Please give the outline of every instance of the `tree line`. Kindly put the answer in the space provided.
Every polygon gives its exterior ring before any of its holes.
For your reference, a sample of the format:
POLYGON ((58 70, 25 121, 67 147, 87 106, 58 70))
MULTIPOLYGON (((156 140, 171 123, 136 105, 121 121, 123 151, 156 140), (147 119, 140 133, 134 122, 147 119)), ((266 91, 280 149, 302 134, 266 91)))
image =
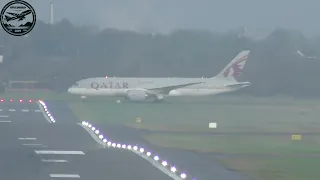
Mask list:
POLYGON ((299 96, 319 96, 320 88, 319 78, 320 74, 320 57, 310 59, 306 56, 318 56, 320 49, 320 38, 307 38, 299 32, 286 29, 276 29, 264 39, 258 40, 244 36, 240 36, 236 32, 216 33, 201 31, 178 30, 167 35, 148 33, 141 33, 111 29, 98 30, 94 27, 76 27, 67 20, 63 20, 57 24, 51 25, 38 21, 34 29, 27 37, 14 37, 1 30, 0 35, 0 45, 1 53, 4 57, 4 62, 0 66, 0 72, 2 80, 35 80, 48 83, 52 87, 65 87, 82 78, 101 76, 109 76, 124 77, 128 76, 143 77, 213 77, 237 55, 241 50, 250 49, 251 53, 240 80, 251 81, 253 85, 238 92, 258 96, 284 95, 299 96), (296 52, 301 51, 305 56, 296 52))

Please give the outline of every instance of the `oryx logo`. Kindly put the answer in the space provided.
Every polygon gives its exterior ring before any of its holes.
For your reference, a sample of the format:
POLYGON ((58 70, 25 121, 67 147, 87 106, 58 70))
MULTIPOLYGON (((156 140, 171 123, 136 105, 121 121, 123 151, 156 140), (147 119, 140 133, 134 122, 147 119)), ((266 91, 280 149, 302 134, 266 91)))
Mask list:
POLYGON ((27 34, 34 28, 36 21, 36 14, 32 6, 28 3, 22 0, 13 0, 15 1, 11 1, 5 5, 2 9, 0 16, 1 16, 1 25, 6 32, 14 36, 22 36, 27 34))
POLYGON ((246 55, 239 59, 228 68, 227 68, 223 74, 224 77, 235 76, 240 76, 243 71, 243 68, 246 61, 248 57, 248 55, 246 55))

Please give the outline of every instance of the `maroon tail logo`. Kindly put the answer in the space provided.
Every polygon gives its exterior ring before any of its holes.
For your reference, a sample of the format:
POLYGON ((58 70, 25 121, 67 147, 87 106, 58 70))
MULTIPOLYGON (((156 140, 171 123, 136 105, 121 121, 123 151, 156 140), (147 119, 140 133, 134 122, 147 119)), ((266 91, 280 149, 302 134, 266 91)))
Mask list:
POLYGON ((229 75, 232 76, 240 76, 243 71, 241 67, 242 65, 241 63, 247 60, 248 56, 245 56, 241 58, 234 63, 223 73, 224 77, 228 77, 229 75), (233 71, 232 70, 232 74, 230 74, 230 73, 231 67, 233 71))

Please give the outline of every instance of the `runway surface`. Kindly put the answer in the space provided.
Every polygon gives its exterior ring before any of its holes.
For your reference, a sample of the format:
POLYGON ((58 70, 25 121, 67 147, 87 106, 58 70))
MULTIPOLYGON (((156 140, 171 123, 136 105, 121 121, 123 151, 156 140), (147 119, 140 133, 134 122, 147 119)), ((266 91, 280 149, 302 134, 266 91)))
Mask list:
MULTIPOLYGON (((117 142, 134 145, 137 144, 143 147, 147 150, 150 150, 157 153, 161 158, 167 160, 175 165, 180 169, 185 170, 185 171, 198 179, 211 179, 214 177, 220 180, 228 180, 230 179, 245 180, 249 179, 247 177, 237 172, 228 170, 217 161, 215 156, 179 150, 175 150, 167 148, 161 148, 150 145, 149 143, 140 138, 142 134, 147 133, 145 132, 130 128, 121 125, 113 124, 107 124, 101 123, 99 124, 95 124, 103 133, 107 137, 117 142)), ((71 122, 79 122, 77 118, 73 115, 70 109, 64 103, 60 102, 49 102, 48 105, 52 114, 54 114, 56 119, 57 119, 57 123, 69 124, 71 122)))
MULTIPOLYGON (((219 163, 216 156, 211 154, 200 154, 189 151, 185 151, 172 149, 168 148, 161 148, 151 145, 147 142, 141 138, 142 135, 147 133, 146 132, 138 130, 121 125, 115 124, 110 124, 101 123, 97 124, 93 124, 97 127, 102 131, 105 136, 114 141, 133 145, 137 144, 143 147, 148 150, 155 152, 163 159, 167 160, 177 166, 178 168, 183 170, 200 180, 201 179, 205 180, 210 179, 214 177, 220 180, 228 180, 232 179, 241 180, 248 180, 248 177, 238 172, 229 170, 219 163)), ((73 115, 71 111, 65 103, 59 102, 48 102, 51 109, 52 114, 57 114, 54 116, 58 119, 63 119, 63 122, 68 123, 74 121, 79 122, 77 118, 73 115), (65 118, 66 115, 69 118, 65 118)))
POLYGON ((98 127, 103 131, 106 136, 117 142, 122 142, 128 144, 137 144, 141 145, 147 149, 150 149, 157 153, 163 159, 167 160, 171 163, 176 164, 179 169, 182 169, 194 176, 198 179, 212 179, 213 176, 217 179, 222 180, 236 179, 237 180, 247 180, 249 179, 245 176, 235 171, 231 171, 223 166, 217 161, 216 156, 209 154, 201 154, 189 151, 180 150, 168 148, 162 148, 155 146, 151 145, 140 137, 140 131, 120 125, 108 125, 101 123, 99 124, 94 124, 98 127))
MULTIPOLYGON (((87 131, 86 131, 74 121, 74 124, 70 119, 62 122, 66 123, 49 123, 43 116, 42 112, 34 111, 39 109, 37 104, 28 104, 4 102, 0 104, 0 109, 4 109, 0 113, 0 156, 1 160, 0 165, 0 177, 7 180, 25 179, 23 180, 82 179, 92 180, 109 179, 118 180, 129 179, 143 179, 164 180, 171 179, 167 175, 150 165, 150 163, 140 158, 136 155, 128 151, 110 148, 103 148, 94 141, 87 131), (8 111, 13 108, 16 111, 8 111), (21 111, 25 109, 29 109, 29 111, 21 111)), ((58 117, 55 121, 59 121, 58 117)), ((61 112, 60 115, 65 113, 61 112)))

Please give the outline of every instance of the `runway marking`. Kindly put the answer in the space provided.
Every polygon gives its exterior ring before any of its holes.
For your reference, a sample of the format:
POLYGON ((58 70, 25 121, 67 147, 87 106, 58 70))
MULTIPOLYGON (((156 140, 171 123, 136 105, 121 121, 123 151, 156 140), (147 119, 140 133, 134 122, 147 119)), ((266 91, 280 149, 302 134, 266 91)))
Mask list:
POLYGON ((12 121, 0 121, 0 123, 10 123, 12 121))
POLYGON ((22 112, 29 112, 29 110, 27 109, 22 109, 22 112))
POLYGON ((2 117, 8 117, 10 116, 4 115, 0 115, 0 119, 2 117))
POLYGON ((40 154, 52 154, 67 155, 85 155, 85 153, 81 151, 59 151, 43 150, 35 150, 35 153, 40 154))
POLYGON ((69 162, 66 160, 62 160, 48 159, 43 159, 40 161, 44 162, 48 162, 51 163, 49 162, 56 163, 60 163, 69 162))
POLYGON ((25 146, 41 146, 43 144, 22 144, 25 146))
POLYGON ((11 112, 17 111, 14 109, 9 109, 10 113, 11 112))
POLYGON ((18 138, 18 140, 36 140, 36 138, 18 138))
POLYGON ((37 110, 33 110, 36 112, 42 112, 41 109, 35 109, 37 110))
POLYGON ((57 178, 80 178, 80 175, 76 174, 50 174, 50 177, 57 178))
POLYGON ((37 103, 44 117, 48 122, 48 123, 52 123, 52 122, 47 115, 44 109, 40 103, 38 101, 37 103))

